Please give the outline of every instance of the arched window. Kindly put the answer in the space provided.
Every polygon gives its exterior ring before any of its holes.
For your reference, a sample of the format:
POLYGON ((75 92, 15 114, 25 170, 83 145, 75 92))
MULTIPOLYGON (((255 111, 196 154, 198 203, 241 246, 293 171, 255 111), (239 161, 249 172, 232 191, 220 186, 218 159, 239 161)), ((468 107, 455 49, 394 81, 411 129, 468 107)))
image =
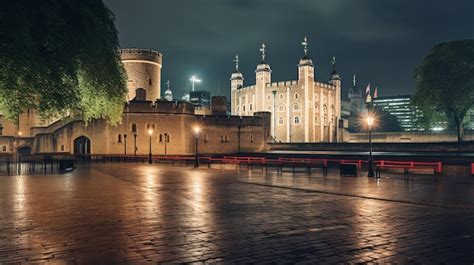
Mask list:
POLYGON ((319 106, 316 102, 314 105, 315 112, 319 112, 319 106))
POLYGON ((250 142, 253 142, 254 140, 254 136, 252 133, 250 136, 250 142))
POLYGON ((5 152, 6 152, 7 148, 4 144, 2 147, 2 151, 5 152))
POLYGON ((163 136, 161 133, 159 136, 159 142, 163 142, 163 136))
POLYGON ((249 111, 252 111, 252 104, 250 104, 249 107, 249 111))
POLYGON ((299 104, 294 104, 293 107, 294 112, 295 111, 299 111, 300 107, 299 109, 299 104))
POLYGON ((150 87, 152 84, 152 79, 150 77, 149 80, 148 79, 149 82, 150 87))
POLYGON ((279 95, 279 99, 282 100, 284 99, 284 96, 281 92, 279 95))
POLYGON ((328 121, 328 117, 325 115, 323 119, 324 125, 327 125, 328 121))
POLYGON ((120 134, 118 134, 118 143, 121 143, 122 141, 122 135, 120 134))
POLYGON ((279 117, 278 122, 279 125, 283 125, 284 124, 284 120, 283 117, 279 117))
POLYGON ((314 118, 315 124, 319 124, 319 117, 317 116, 315 116, 315 120, 314 118))
POLYGON ((297 99, 299 98, 299 94, 298 93, 294 93, 294 98, 297 99))
POLYGON ((326 105, 323 105, 323 113, 327 114, 328 110, 326 105))
POLYGON ((336 113, 334 105, 331 105, 331 114, 333 117, 336 113))
POLYGON ((132 132, 137 132, 137 126, 134 122, 134 124, 132 124, 131 129, 132 132))
POLYGON ((300 124, 300 120, 298 116, 295 116, 294 119, 294 124, 300 124))
POLYGON ((245 112, 246 111, 245 106, 246 105, 242 105, 242 111, 245 112))
POLYGON ((165 140, 166 142, 170 142, 170 134, 165 133, 165 140))

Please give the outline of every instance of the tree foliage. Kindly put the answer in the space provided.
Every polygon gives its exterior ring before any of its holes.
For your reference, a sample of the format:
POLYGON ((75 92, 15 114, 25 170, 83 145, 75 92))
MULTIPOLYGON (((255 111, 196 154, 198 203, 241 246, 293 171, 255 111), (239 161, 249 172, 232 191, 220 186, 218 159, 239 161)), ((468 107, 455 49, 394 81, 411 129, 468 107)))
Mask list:
POLYGON ((7 119, 14 120, 28 108, 37 110, 44 118, 60 116, 67 112, 80 113, 86 121, 97 118, 106 118, 113 123, 120 121, 126 90, 124 71, 118 52, 119 47, 117 33, 114 23, 114 16, 101 0, 3 0, 0 15, 2 17, 0 50, 0 110, 7 119))
POLYGON ((428 56, 425 57, 422 63, 415 71, 415 78, 417 82, 416 91, 412 99, 415 105, 422 110, 424 118, 430 120, 439 115, 439 112, 444 112, 447 118, 451 120, 456 126, 458 135, 458 141, 462 141, 464 132, 463 120, 470 108, 474 107, 474 40, 461 40, 452 42, 442 43, 434 46, 428 56))

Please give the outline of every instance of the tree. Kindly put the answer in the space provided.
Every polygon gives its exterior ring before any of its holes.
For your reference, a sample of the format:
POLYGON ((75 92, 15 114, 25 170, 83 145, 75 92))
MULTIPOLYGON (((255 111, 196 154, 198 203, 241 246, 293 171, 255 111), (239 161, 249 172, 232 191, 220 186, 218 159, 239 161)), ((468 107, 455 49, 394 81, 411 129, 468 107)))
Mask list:
POLYGON ((28 109, 34 109, 44 118, 62 116, 69 112, 81 114, 86 122, 98 118, 106 118, 112 123, 120 122, 126 91, 125 74, 118 52, 119 47, 117 33, 114 23, 114 16, 101 0, 4 0, 0 9, 2 20, 0 31, 2 39, 0 43, 0 110, 7 119, 15 121, 21 113, 28 109))
POLYGON ((417 82, 415 93, 412 98, 414 104, 419 107, 423 113, 423 117, 428 120, 433 120, 433 117, 439 116, 439 112, 444 112, 448 118, 456 125, 458 141, 463 141, 464 130, 463 121, 467 113, 474 105, 474 40, 461 40, 439 44, 433 47, 429 55, 425 57, 421 65, 415 71, 415 78, 417 82))

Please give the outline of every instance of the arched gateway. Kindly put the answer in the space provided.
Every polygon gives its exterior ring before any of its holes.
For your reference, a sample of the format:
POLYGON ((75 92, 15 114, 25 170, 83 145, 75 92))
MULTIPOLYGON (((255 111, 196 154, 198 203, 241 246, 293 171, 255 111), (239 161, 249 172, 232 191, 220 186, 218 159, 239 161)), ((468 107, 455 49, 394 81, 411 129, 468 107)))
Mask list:
POLYGON ((89 138, 84 136, 80 136, 74 140, 74 154, 77 155, 86 155, 90 154, 91 144, 91 142, 89 138))

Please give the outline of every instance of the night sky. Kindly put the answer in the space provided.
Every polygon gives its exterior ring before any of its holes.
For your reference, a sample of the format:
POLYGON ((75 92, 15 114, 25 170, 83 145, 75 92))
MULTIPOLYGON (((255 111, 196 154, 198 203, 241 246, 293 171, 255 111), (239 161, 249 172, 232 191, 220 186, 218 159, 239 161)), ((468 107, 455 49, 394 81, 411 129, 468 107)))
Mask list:
POLYGON ((413 71, 434 44, 448 41, 474 38, 474 0, 447 1, 443 0, 392 0, 388 1, 348 0, 190 0, 104 0, 114 13, 121 46, 154 49, 164 54, 162 74, 162 93, 167 79, 171 81, 175 97, 179 98, 192 87, 188 79, 194 74, 204 81, 196 89, 210 90, 212 94, 230 96, 229 78, 234 68, 233 57, 238 53, 241 60, 240 68, 245 78, 245 86, 255 84, 255 66, 261 61, 259 47, 263 41, 267 46, 267 61, 272 67, 272 81, 297 80, 297 63, 303 55, 302 40, 305 35, 310 41, 309 53, 315 65, 316 79, 326 82, 330 73, 332 56, 336 56, 338 73, 342 76, 344 94, 350 88, 352 74, 358 75, 359 87, 363 90, 368 82, 379 88, 379 96, 406 94, 412 94, 415 86, 413 71))

